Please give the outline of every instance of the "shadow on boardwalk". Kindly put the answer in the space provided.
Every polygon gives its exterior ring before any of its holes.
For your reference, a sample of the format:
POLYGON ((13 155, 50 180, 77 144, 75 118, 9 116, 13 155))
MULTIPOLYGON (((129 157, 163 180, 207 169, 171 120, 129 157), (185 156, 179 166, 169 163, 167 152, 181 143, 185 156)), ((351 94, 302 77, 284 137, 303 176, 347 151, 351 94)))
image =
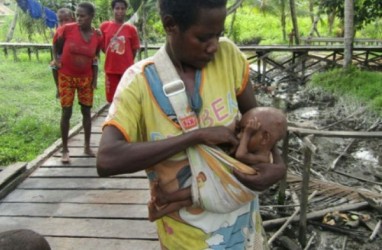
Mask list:
MULTIPOLYGON (((104 178, 98 177, 95 165, 96 159, 83 154, 83 129, 79 126, 69 141, 71 160, 71 164, 62 164, 60 160, 61 154, 61 147, 59 142, 52 146, 44 155, 39 157, 26 172, 29 176, 24 176, 8 195, 4 194, 0 204, 0 232, 8 230, 24 228, 33 230, 45 236, 52 248, 60 250, 77 249, 85 250, 90 249, 160 249, 156 233, 155 225, 147 220, 147 209, 146 204, 149 199, 148 183, 144 172, 114 177, 104 178)), ((105 108, 94 117, 91 141, 91 147, 97 153, 101 132, 101 127, 107 112, 105 108)))

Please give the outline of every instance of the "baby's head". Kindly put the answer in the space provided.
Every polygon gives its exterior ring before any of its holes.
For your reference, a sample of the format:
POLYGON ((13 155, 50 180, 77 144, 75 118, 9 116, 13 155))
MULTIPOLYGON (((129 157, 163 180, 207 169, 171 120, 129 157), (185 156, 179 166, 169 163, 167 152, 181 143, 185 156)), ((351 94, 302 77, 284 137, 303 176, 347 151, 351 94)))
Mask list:
POLYGON ((74 22, 75 20, 73 13, 70 9, 66 8, 60 8, 57 12, 57 17, 59 25, 60 26, 61 26, 67 23, 74 22))
POLYGON ((257 107, 250 110, 245 113, 240 121, 240 128, 243 130, 250 120, 254 120, 260 123, 260 127, 252 136, 258 137, 257 141, 259 141, 260 146, 266 147, 270 149, 280 140, 284 138, 287 132, 287 121, 286 117, 282 111, 278 109, 271 107, 257 107))

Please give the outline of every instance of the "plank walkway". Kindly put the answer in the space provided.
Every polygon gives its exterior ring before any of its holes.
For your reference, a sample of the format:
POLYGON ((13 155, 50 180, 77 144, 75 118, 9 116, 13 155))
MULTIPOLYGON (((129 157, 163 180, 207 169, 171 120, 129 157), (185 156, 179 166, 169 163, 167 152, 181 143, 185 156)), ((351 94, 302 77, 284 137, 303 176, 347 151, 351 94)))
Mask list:
MULTIPOLYGON (((45 236, 53 250, 82 249, 80 250, 109 249, 115 250, 122 249, 160 249, 154 223, 147 221, 147 208, 146 204, 149 199, 148 182, 143 172, 106 178, 98 177, 95 166, 96 158, 83 155, 83 132, 81 129, 79 133, 70 138, 71 164, 63 165, 60 160, 60 147, 38 167, 10 193, 0 201, 0 232, 8 230, 24 228, 33 230, 45 236)), ((101 126, 106 115, 106 110, 93 120, 93 125, 91 141, 91 147, 97 151, 101 134, 101 126)))
MULTIPOLYGON (((0 185, 0 214, 0 232, 15 229, 31 229, 45 236, 53 250, 91 250, 160 249, 154 224, 147 220, 147 208, 146 204, 149 199, 148 182, 144 173, 142 172, 105 178, 98 177, 95 166, 96 158, 83 155, 83 132, 80 126, 74 133, 69 142, 71 157, 71 164, 64 165, 60 161, 60 144, 52 145, 47 157, 40 157, 26 167, 22 164, 13 166, 15 174, 21 172, 19 181, 13 185, 14 190, 5 196, 3 192, 8 191, 0 185), (38 165, 32 169, 27 170, 29 165, 38 165)), ((320 136, 334 137, 377 138, 382 138, 382 132, 356 132, 346 133, 342 131, 320 131, 289 127, 288 131, 302 135, 313 134, 320 136)), ((91 143, 93 150, 97 153, 101 132, 101 127, 106 115, 106 110, 93 118, 93 125, 91 143)), ((2 171, 0 177, 0 181, 7 182, 11 175, 6 171, 2 171)), ((297 179, 291 181, 297 185, 301 182, 301 176, 297 179)), ((310 186, 316 189, 315 182, 311 181, 310 186)), ((297 191, 301 192, 301 187, 297 187, 297 191)), ((380 194, 376 195, 381 198, 380 194)))

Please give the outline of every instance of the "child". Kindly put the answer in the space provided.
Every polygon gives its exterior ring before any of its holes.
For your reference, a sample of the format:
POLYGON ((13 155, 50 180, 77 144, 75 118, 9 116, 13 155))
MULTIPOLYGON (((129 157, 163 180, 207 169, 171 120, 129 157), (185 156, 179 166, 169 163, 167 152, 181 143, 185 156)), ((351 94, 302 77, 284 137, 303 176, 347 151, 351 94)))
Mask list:
MULTIPOLYGON (((285 137, 287 130, 287 119, 281 110, 270 107, 257 107, 246 112, 241 119, 239 123, 240 132, 238 135, 240 142, 235 154, 235 158, 244 163, 251 166, 260 163, 271 163, 273 162, 271 150, 277 142, 285 137)), ((165 215, 179 210, 180 208, 190 206, 192 205, 191 192, 191 187, 182 188, 172 193, 167 193, 160 189, 158 181, 154 183, 151 193, 152 198, 148 205, 149 215, 149 220, 154 221, 165 215)))
MULTIPOLYGON (((61 8, 57 10, 58 27, 62 26, 68 23, 74 22, 75 20, 73 13, 70 9, 66 8, 61 8)), ((53 50, 52 52, 54 56, 55 59, 51 62, 51 67, 53 76, 56 86, 56 98, 59 98, 58 87, 58 74, 57 70, 60 66, 60 56, 61 52, 60 51, 56 51, 55 46, 53 46, 53 50)), ((57 38, 57 33, 55 33, 53 39, 53 44, 56 42, 57 38)))

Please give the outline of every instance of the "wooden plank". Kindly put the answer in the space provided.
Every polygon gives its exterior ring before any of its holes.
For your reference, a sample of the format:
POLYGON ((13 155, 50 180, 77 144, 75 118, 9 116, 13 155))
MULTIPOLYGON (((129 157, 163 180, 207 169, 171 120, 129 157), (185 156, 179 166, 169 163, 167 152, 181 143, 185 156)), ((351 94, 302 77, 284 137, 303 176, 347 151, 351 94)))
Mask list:
MULTIPOLYGON (((83 134, 80 133, 75 135, 69 139, 68 144, 70 146, 74 146, 83 147, 84 145, 84 134, 83 134)), ((98 146, 101 136, 101 134, 91 134, 90 142, 90 146, 98 146)))
POLYGON ((45 161, 42 165, 44 167, 54 167, 61 166, 76 167, 88 167, 95 168, 96 164, 96 158, 94 157, 80 157, 82 158, 77 157, 73 157, 70 159, 70 163, 66 164, 64 164, 62 163, 60 158, 56 157, 51 157, 45 161))
POLYGON ((49 190, 56 189, 65 190, 69 189, 74 190, 72 189, 82 190, 87 189, 91 190, 106 189, 130 189, 147 190, 149 186, 147 179, 142 179, 132 178, 128 179, 106 178, 57 178, 53 179, 39 178, 29 178, 19 185, 18 189, 44 189, 49 190))
POLYGON ((161 249, 159 241, 155 240, 135 240, 117 239, 103 238, 105 239, 93 238, 80 238, 58 237, 45 237, 49 244, 51 249, 64 250, 79 250, 77 249, 86 250, 105 249, 120 250, 124 250, 129 249, 133 250, 136 249, 155 250, 159 250, 161 249))
MULTIPOLYGON (((69 150, 70 156, 71 158, 76 157, 82 157, 87 156, 84 154, 84 150, 83 147, 70 147, 69 145, 69 150)), ((54 157, 61 157, 62 155, 61 149, 53 154, 54 157)), ((94 153, 97 154, 98 152, 98 147, 91 147, 94 153)))
MULTIPOLYGON (((96 167, 90 168, 68 167, 64 166, 66 167, 41 167, 33 172, 30 176, 33 177, 43 177, 47 178, 66 177, 99 177, 97 173, 96 167)), ((145 172, 142 171, 130 174, 123 174, 115 176, 109 177, 112 178, 127 178, 131 177, 136 178, 145 178, 146 176, 145 172)))
POLYGON ((157 239, 155 224, 145 220, 110 219, 86 219, 56 218, 52 217, 48 218, 26 217, 0 217, 0 232, 8 230, 20 229, 20 228, 32 230, 46 236, 80 237, 86 237, 124 239, 157 239))
POLYGON ((0 216, 45 217, 68 218, 102 218, 107 219, 111 218, 128 219, 147 219, 148 214, 147 205, 133 204, 84 204, 62 203, 2 203, 0 206, 0 216))
POLYGON ((16 163, 11 165, 7 167, 0 172, 0 187, 2 187, 6 185, 15 176, 26 170, 26 167, 27 163, 25 162, 18 162, 16 163))
POLYGON ((359 131, 326 131, 311 129, 301 128, 288 126, 288 131, 298 133, 298 134, 307 135, 312 134, 317 136, 332 137, 338 137, 357 138, 382 138, 382 131, 373 132, 359 131))
POLYGON ((56 203, 60 202, 67 203, 82 203, 95 204, 99 203, 108 204, 139 204, 146 205, 150 198, 149 190, 59 190, 61 191, 53 190, 30 190, 16 189, 2 200, 2 202, 23 202, 46 203, 56 203))

